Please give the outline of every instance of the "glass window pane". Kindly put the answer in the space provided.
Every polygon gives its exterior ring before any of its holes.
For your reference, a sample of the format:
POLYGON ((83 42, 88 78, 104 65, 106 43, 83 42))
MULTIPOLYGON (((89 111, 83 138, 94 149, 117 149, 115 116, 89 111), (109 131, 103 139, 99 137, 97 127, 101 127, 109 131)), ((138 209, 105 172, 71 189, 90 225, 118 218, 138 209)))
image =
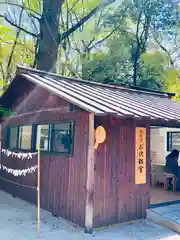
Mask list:
POLYGON ((172 151, 172 134, 173 133, 169 132, 167 134, 167 151, 172 151))
POLYGON ((67 153, 71 153, 72 151, 72 123, 59 123, 54 125, 53 134, 53 151, 56 152, 67 153))
POLYGON ((46 125, 38 125, 37 130, 37 134, 36 149, 38 149, 38 145, 40 142, 40 150, 47 151, 49 150, 49 126, 48 124, 46 125))
POLYGON ((31 149, 31 145, 32 131, 32 126, 20 126, 19 129, 19 148, 22 149, 29 149, 27 150, 31 149))
POLYGON ((175 149, 180 150, 180 132, 176 132, 178 133, 172 133, 172 150, 175 149))
POLYGON ((10 127, 9 132, 10 130, 9 137, 9 147, 10 149, 14 149, 17 148, 17 144, 18 132, 18 127, 10 127))
POLYGON ((65 130, 69 131, 70 125, 72 123, 67 122, 69 123, 65 122, 60 123, 54 124, 55 131, 56 130, 65 130))

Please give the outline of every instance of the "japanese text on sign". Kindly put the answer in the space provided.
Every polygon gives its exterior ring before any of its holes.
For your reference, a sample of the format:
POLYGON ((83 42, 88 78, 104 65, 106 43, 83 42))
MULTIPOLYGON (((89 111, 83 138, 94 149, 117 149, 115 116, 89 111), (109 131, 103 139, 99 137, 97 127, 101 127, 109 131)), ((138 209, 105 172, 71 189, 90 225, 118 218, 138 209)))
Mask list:
POLYGON ((146 128, 136 128, 136 147, 135 170, 135 184, 145 184, 146 182, 146 128))

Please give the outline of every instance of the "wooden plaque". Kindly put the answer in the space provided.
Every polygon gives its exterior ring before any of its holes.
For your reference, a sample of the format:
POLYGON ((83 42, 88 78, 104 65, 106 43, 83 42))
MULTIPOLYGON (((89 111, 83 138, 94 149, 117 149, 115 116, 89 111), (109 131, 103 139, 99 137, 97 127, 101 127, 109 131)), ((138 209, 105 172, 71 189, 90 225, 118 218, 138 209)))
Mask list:
POLYGON ((136 137, 135 162, 135 184, 146 184, 146 128, 141 128, 137 127, 136 130, 136 137))

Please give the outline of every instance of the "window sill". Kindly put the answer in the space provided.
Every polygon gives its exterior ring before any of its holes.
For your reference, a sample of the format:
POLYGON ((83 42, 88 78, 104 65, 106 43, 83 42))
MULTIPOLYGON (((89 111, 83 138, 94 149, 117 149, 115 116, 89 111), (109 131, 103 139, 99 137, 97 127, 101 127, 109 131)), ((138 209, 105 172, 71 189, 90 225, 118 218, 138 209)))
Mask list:
POLYGON ((12 152, 14 151, 15 152, 22 152, 26 153, 29 152, 33 153, 32 149, 22 149, 12 148, 8 148, 6 149, 12 152))
POLYGON ((72 157, 73 155, 71 152, 70 154, 66 153, 55 152, 49 151, 42 151, 41 149, 40 154, 45 155, 57 155, 67 157, 72 157))

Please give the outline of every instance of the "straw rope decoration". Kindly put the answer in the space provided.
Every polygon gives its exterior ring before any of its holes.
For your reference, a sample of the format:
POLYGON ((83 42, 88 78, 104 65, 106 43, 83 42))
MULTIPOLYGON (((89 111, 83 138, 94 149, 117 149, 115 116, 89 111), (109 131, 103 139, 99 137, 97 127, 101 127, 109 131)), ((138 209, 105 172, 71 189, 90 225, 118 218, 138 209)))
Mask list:
MULTIPOLYGON (((0 171, 1 169, 15 176, 26 176, 27 174, 35 172, 37 168, 37 165, 32 166, 27 168, 28 169, 16 169, 8 168, 7 166, 0 164, 0 171)), ((10 156, 13 157, 23 160, 32 159, 34 154, 35 155, 38 153, 17 153, 4 149, 2 149, 1 152, 7 156, 10 157, 10 156)))
POLYGON ((34 155, 37 155, 37 152, 33 153, 29 152, 30 153, 24 153, 20 152, 20 153, 13 152, 9 150, 5 149, 2 149, 1 152, 7 156, 9 157, 10 156, 23 160, 32 159, 34 155))
POLYGON ((3 170, 10 174, 11 174, 17 177, 18 176, 26 176, 27 174, 35 172, 37 169, 37 187, 30 186, 17 183, 1 177, 0 175, 0 179, 8 182, 13 184, 28 188, 35 189, 36 189, 37 193, 37 218, 38 224, 37 229, 38 235, 38 239, 40 239, 40 145, 38 145, 38 152, 30 153, 32 152, 27 153, 23 153, 21 152, 17 153, 6 149, 2 149, 1 152, 8 157, 16 158, 20 160, 28 160, 32 159, 34 155, 37 155, 37 165, 32 166, 27 168, 28 169, 16 169, 8 168, 7 166, 0 164, 0 170, 3 170))

